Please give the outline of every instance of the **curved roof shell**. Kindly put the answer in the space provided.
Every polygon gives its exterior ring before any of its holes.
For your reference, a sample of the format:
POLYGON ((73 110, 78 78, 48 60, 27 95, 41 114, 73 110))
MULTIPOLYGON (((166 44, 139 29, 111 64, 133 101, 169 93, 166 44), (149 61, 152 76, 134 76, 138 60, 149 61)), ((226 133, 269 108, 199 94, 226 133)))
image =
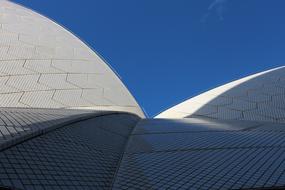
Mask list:
POLYGON ((155 117, 160 118, 183 118, 201 116, 216 119, 239 120, 270 122, 285 123, 285 67, 280 67, 274 69, 252 75, 229 83, 211 90, 189 99, 163 112, 155 117))
POLYGON ((135 100, 120 80, 108 65, 100 57, 78 38, 62 27, 54 22, 28 9, 5 0, 1 0, 0 5, 0 107, 52 108, 75 108, 97 110, 125 111, 144 116, 143 112, 135 100))

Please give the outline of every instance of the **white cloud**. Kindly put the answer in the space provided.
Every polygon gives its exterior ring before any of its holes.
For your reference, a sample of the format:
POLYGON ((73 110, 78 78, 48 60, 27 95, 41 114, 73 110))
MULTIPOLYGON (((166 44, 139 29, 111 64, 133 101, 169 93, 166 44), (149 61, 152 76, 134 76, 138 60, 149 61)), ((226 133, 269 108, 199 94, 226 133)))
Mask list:
POLYGON ((209 16, 214 15, 218 16, 218 17, 221 21, 224 20, 224 13, 226 12, 227 8, 227 4, 229 0, 214 0, 210 5, 208 8, 208 12, 203 16, 201 20, 202 22, 206 22, 209 16))

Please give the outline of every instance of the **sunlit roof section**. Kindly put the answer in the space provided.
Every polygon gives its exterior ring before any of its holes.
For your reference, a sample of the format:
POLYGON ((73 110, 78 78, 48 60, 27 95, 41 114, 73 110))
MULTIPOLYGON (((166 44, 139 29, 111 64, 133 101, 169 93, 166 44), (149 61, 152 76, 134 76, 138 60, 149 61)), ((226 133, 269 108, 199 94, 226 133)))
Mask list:
POLYGON ((160 118, 182 118, 200 116, 216 119, 237 120, 263 121, 284 123, 285 116, 284 112, 285 104, 285 67, 280 67, 274 69, 252 75, 229 83, 211 90, 189 99, 163 112, 155 117, 160 118))
POLYGON ((45 17, 28 9, 8 1, 0 0, 0 7, 0 107, 7 107, 46 108, 60 108, 122 111, 130 112, 144 117, 144 115, 136 101, 121 81, 100 56, 74 35, 59 25, 45 17))

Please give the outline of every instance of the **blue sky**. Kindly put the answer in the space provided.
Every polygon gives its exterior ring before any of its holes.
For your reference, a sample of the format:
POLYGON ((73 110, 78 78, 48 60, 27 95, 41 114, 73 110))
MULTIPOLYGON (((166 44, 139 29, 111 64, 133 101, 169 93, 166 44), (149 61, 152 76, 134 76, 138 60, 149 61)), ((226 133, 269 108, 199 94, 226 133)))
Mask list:
POLYGON ((241 77, 278 66, 285 65, 285 0, 170 0, 84 0, 78 1, 74 0, 50 0, 46 1, 32 0, 13 0, 47 16, 69 29, 96 50, 119 74, 126 85, 142 107, 146 110, 149 116, 153 116, 162 111, 188 98, 217 86, 241 77))

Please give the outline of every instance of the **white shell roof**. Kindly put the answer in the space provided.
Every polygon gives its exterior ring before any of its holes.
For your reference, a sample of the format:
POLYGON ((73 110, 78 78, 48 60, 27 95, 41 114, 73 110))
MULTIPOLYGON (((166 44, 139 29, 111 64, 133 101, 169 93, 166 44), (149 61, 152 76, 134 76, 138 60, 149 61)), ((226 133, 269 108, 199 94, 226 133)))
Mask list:
POLYGON ((57 108, 73 108, 101 110, 124 111, 131 112, 144 117, 143 112, 135 100, 120 80, 102 59, 84 43, 65 29, 52 21, 30 10, 16 4, 4 0, 0 0, 0 103, 0 107, 57 108))
POLYGON ((285 67, 280 67, 278 68, 255 74, 229 83, 211 90, 189 99, 159 114, 156 118, 182 118, 202 116, 215 119, 236 120, 241 120, 284 123, 285 121, 285 67))

